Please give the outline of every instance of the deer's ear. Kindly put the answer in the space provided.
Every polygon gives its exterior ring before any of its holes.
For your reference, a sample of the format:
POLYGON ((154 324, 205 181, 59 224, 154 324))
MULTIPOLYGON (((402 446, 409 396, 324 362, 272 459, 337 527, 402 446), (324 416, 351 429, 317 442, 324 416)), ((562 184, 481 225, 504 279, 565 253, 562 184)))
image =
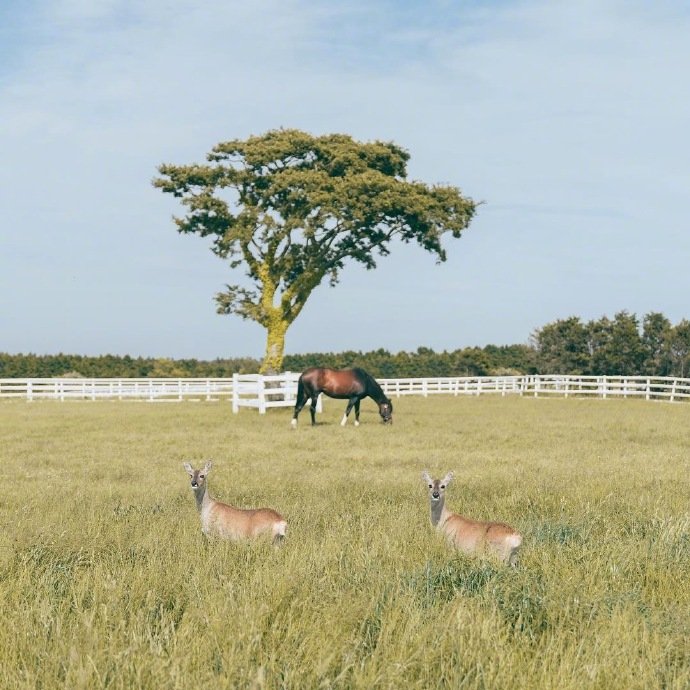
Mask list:
POLYGON ((442 485, 448 486, 452 480, 455 474, 451 471, 446 475, 441 482, 442 485))
POLYGON ((434 482, 433 481, 427 470, 426 470, 422 472, 421 477, 424 482, 428 484, 432 484, 434 482))
POLYGON ((213 464, 211 460, 207 460, 204 466, 204 470, 206 474, 207 473, 211 470, 213 464))
POLYGON ((183 466, 184 468, 190 476, 193 476, 194 472, 194 470, 190 463, 184 461, 183 466))

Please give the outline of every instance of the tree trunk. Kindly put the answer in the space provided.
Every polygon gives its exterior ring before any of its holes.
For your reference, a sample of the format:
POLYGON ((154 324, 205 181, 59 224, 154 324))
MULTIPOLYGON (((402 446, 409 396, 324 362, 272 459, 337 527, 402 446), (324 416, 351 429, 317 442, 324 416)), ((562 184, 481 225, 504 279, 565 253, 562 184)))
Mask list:
POLYGON ((282 371, 284 352, 285 335, 289 324, 277 318, 272 320, 266 326, 267 334, 265 354, 264 359, 260 368, 260 373, 265 375, 276 374, 282 371))

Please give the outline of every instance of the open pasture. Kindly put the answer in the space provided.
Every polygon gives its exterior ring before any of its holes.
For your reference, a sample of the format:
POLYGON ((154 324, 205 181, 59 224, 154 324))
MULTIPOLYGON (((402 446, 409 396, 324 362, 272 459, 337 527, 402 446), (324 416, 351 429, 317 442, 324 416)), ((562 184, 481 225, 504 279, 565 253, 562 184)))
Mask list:
POLYGON ((345 403, 328 400, 315 429, 303 414, 297 431, 290 428, 291 409, 232 415, 228 403, 149 404, 128 402, 0 404, 0 453, 4 478, 0 501, 0 688, 436 688, 686 688, 690 686, 690 514, 690 406, 635 401, 549 400, 512 397, 432 398, 396 398, 393 426, 384 426, 372 401, 363 401, 360 428, 339 426, 345 403), (447 498, 449 508, 474 518, 506 521, 525 535, 519 569, 451 553, 431 530, 421 470, 456 473, 447 498), (273 507, 288 519, 288 537, 279 550, 267 543, 233 544, 204 539, 183 461, 214 460, 209 489, 214 497, 240 507, 273 507))

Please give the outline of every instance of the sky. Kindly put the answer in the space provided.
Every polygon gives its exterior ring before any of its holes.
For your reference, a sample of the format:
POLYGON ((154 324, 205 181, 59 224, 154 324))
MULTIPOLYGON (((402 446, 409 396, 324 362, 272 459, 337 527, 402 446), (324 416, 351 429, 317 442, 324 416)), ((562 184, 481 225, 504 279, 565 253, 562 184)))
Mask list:
POLYGON ((690 5, 683 0, 632 1, 594 0, 552 1, 350 0, 242 0, 5 0, 0 5, 0 353, 115 355, 208 359, 264 355, 265 331, 253 322, 216 314, 213 296, 242 275, 211 253, 207 239, 178 234, 171 218, 183 211, 177 200, 151 187, 158 165, 200 163, 215 144, 285 127, 317 134, 346 133, 361 141, 390 140, 409 151, 408 179, 455 185, 482 205, 461 239, 445 238, 448 260, 441 264, 418 246, 396 244, 373 272, 349 263, 336 287, 319 286, 287 334, 286 353, 387 349, 391 352, 526 343, 534 330, 559 318, 595 319, 625 310, 639 315, 661 311, 674 323, 688 317, 690 237, 687 206, 690 183, 690 5))

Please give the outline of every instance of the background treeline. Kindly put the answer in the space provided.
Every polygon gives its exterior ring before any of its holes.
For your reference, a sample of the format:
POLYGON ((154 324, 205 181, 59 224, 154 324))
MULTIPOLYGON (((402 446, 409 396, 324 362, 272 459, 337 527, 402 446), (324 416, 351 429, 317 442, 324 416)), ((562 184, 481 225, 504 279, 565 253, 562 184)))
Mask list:
MULTIPOLYGON (((285 355, 283 370, 298 371, 317 365, 339 367, 362 366, 376 377, 469 376, 543 373, 548 374, 690 376, 690 321, 684 319, 674 326, 662 313, 649 313, 640 320, 633 314, 621 310, 612 319, 605 317, 587 322, 575 317, 554 321, 535 331, 527 344, 501 346, 491 345, 439 352, 420 346, 416 351, 392 353, 384 349, 368 352, 314 353, 285 355)), ((108 355, 101 356, 10 354, 0 353, 0 378, 56 377, 61 376, 106 377, 227 377, 235 373, 257 373, 261 360, 248 357, 201 361, 194 359, 142 358, 108 355)))
POLYGON ((531 344, 534 350, 536 366, 539 373, 561 373, 603 375, 646 375, 687 377, 690 373, 690 322, 684 319, 674 326, 662 313, 650 312, 640 322, 635 315, 622 310, 611 319, 604 317, 584 323, 577 317, 559 320, 549 324, 538 330, 532 335, 531 344))
MULTIPOLYGON (((400 352, 395 354, 383 349, 370 352, 314 353, 285 356, 284 370, 296 372, 315 365, 343 368, 354 366, 364 367, 374 375, 382 377, 409 377, 463 375, 488 375, 492 373, 521 373, 533 351, 526 345, 505 346, 499 347, 491 345, 484 348, 468 348, 451 352, 437 352, 421 346, 416 352, 400 352)), ((94 377, 228 377, 235 373, 257 373, 261 363, 260 359, 246 358, 217 359, 212 361, 201 361, 193 359, 174 360, 165 358, 138 358, 110 355, 94 357, 74 355, 15 355, 0 353, 0 378, 20 378, 73 376, 94 377)))

